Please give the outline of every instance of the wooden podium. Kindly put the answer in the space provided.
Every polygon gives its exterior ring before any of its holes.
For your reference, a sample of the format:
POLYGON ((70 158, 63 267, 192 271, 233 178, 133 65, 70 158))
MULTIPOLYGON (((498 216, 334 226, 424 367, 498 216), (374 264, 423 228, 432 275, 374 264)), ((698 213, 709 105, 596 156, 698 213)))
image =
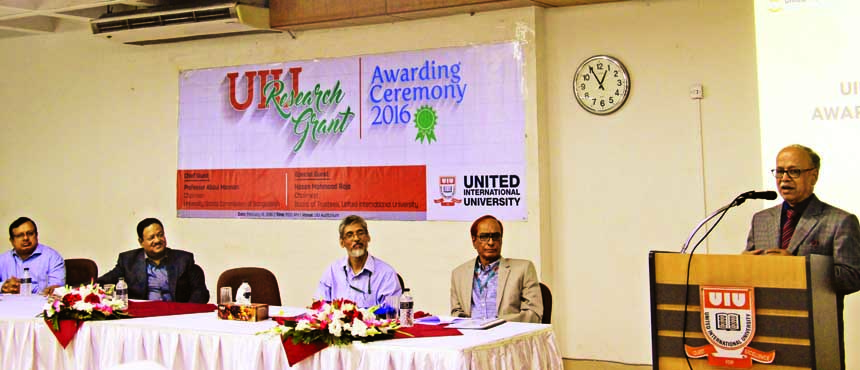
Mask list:
MULTIPOLYGON (((649 255, 651 306, 652 360, 654 369, 687 369, 684 344, 695 347, 709 345, 702 330, 699 286, 754 287, 755 333, 749 346, 761 351, 775 351, 775 356, 771 364, 753 363, 753 369, 781 370, 786 369, 813 369, 828 370, 840 368, 837 299, 832 287, 832 257, 817 255, 803 257, 734 255, 692 255, 664 252, 652 251, 649 255), (686 323, 686 344, 682 343, 685 297, 687 302, 686 323), (690 261, 688 290, 686 286, 688 261, 690 261)), ((710 365, 707 359, 689 359, 694 369, 725 369, 710 365)))

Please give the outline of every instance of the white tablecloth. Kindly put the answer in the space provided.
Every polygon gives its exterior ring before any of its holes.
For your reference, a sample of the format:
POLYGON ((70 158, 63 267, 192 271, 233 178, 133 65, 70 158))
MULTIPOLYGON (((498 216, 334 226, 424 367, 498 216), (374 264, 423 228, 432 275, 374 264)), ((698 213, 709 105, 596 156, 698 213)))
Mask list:
MULTIPOLYGON (((64 350, 42 319, 35 317, 44 302, 40 297, 1 296, 0 304, 0 369, 109 369, 123 363, 151 361, 170 369, 184 370, 189 369, 289 369, 280 338, 256 334, 277 324, 272 320, 255 323, 218 320, 215 313, 207 313, 105 321, 93 321, 84 323, 71 343, 64 350)), ((562 369, 561 357, 551 325, 507 323, 489 330, 463 331, 463 336, 397 339, 330 347, 295 365, 294 369, 529 369, 562 369)), ((270 312, 277 312, 279 308, 273 307, 270 312)), ((283 308, 289 312, 297 309, 283 308)))

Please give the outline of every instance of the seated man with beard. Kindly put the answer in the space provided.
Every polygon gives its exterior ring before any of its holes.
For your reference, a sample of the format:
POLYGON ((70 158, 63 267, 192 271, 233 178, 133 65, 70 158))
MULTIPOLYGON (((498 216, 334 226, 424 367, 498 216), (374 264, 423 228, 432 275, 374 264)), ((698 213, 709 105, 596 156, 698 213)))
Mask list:
POLYGON ((99 284, 116 284, 119 278, 123 277, 128 284, 129 299, 203 303, 209 303, 209 292, 206 286, 203 270, 195 263, 193 254, 185 251, 168 248, 162 223, 156 218, 146 218, 137 225, 138 240, 141 248, 120 253, 115 268, 98 278, 99 284))
POLYGON ((319 283, 316 295, 318 299, 329 301, 336 299, 343 298, 354 301, 358 307, 370 307, 376 305, 382 305, 387 297, 401 295, 401 289, 396 271, 388 264, 377 258, 370 255, 367 250, 371 238, 365 221, 361 216, 351 215, 342 220, 339 226, 340 244, 347 252, 347 257, 341 258, 336 261, 326 269, 319 283))

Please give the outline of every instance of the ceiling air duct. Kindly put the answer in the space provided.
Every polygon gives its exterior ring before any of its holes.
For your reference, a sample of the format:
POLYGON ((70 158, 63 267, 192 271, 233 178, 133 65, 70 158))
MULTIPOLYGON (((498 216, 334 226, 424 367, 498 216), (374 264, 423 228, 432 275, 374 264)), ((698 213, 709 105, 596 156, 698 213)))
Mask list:
POLYGON ((114 41, 135 45, 146 45, 239 35, 262 33, 275 33, 280 32, 269 27, 269 8, 231 2, 229 3, 164 7, 154 7, 128 12, 108 13, 90 22, 93 34, 114 41))

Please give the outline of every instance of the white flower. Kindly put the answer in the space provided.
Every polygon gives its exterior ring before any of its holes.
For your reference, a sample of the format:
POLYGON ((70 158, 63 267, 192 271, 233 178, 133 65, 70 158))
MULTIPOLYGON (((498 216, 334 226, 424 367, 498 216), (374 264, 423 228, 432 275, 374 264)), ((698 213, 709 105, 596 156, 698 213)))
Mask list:
POLYGON ((49 302, 50 303, 46 303, 43 307, 43 311, 45 311, 45 316, 49 318, 53 316, 55 312, 54 309, 53 304, 49 302))
POLYGON ((376 316, 373 312, 376 309, 362 309, 359 311, 363 314, 363 319, 367 321, 375 321, 377 317, 376 316))
POLYGON ((93 304, 85 302, 86 301, 82 300, 75 303, 72 308, 75 310, 81 311, 85 311, 88 313, 92 313, 93 308, 93 304))
POLYGON ((342 318, 346 317, 345 316, 342 310, 337 310, 331 313, 331 320, 334 322, 340 322, 342 318))
POLYGON ((319 312, 318 312, 314 315, 313 316, 316 320, 321 322, 326 321, 326 320, 328 313, 324 312, 326 311, 321 311, 319 312))
POLYGON ((83 297, 87 297, 93 290, 93 286, 91 285, 86 285, 79 288, 78 291, 82 298, 83 297))
POLYGON ((110 307, 111 309, 115 311, 121 310, 125 309, 123 301, 116 299, 111 298, 106 296, 107 297, 103 298, 102 303, 103 304, 110 307))
POLYGON ((367 335, 367 330, 368 328, 366 324, 361 320, 355 319, 357 320, 353 320, 350 331, 353 336, 364 337, 368 336, 367 335))
POLYGON ((312 328, 311 327, 310 322, 307 320, 302 319, 304 320, 299 320, 294 330, 299 331, 307 331, 312 328))
POLYGON ((342 303, 341 310, 344 311, 350 311, 354 309, 355 309, 355 305, 351 303, 344 303, 343 305, 342 303))
POLYGON ((343 329, 341 321, 337 320, 335 320, 330 323, 328 327, 328 332, 337 337, 340 337, 343 329))

